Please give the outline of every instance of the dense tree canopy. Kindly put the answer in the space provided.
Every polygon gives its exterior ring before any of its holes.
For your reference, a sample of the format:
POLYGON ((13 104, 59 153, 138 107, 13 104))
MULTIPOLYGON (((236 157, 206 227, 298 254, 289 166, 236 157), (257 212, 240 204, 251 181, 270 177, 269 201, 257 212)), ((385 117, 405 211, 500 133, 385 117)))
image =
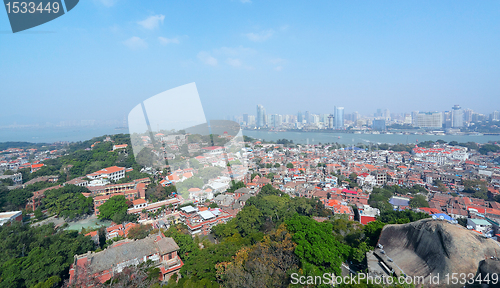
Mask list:
POLYGON ((85 214, 91 214, 93 211, 93 199, 90 197, 86 197, 81 193, 89 193, 90 191, 86 188, 73 185, 66 185, 66 186, 56 189, 49 190, 45 192, 46 199, 45 197, 42 202, 45 207, 49 212, 65 218, 73 219, 85 214))
POLYGON ((302 268, 306 275, 321 275, 326 272, 330 273, 333 272, 337 275, 341 274, 341 263, 346 260, 350 253, 350 247, 339 242, 332 233, 332 224, 327 222, 318 222, 310 218, 297 214, 286 222, 287 228, 293 235, 292 239, 297 243, 295 250, 295 254, 299 257, 302 268))
POLYGON ((126 213, 127 209, 129 208, 127 203, 127 199, 122 195, 117 195, 110 198, 103 204, 99 206, 99 213, 98 218, 101 219, 108 219, 112 220, 116 213, 117 214, 121 214, 126 213))
POLYGON ((94 244, 90 237, 86 237, 80 234, 76 231, 64 231, 56 229, 53 224, 36 227, 31 227, 28 225, 22 225, 16 222, 10 225, 6 225, 0 226, 0 254, 1 272, 0 287, 30 287, 35 285, 40 282, 45 282, 52 276, 56 276, 62 279, 68 278, 69 265, 73 262, 74 254, 81 254, 94 249, 94 244))

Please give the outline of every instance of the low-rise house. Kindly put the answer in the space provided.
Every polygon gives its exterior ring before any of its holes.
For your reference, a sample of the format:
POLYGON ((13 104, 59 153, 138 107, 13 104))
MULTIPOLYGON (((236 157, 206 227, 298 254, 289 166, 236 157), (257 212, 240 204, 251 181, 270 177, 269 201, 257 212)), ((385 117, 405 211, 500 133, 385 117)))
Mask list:
POLYGON ((22 220, 22 211, 11 211, 9 212, 4 212, 0 213, 0 226, 2 226, 7 223, 14 221, 18 221, 21 222, 22 220))
POLYGON ((192 206, 186 206, 181 208, 181 210, 179 214, 180 218, 178 219, 188 226, 189 231, 193 236, 199 234, 204 235, 208 235, 211 231, 212 227, 218 224, 225 223, 230 220, 233 216, 230 214, 225 212, 221 209, 217 208, 213 209, 209 209, 205 208, 201 211, 199 209, 192 206))
POLYGON ((70 267, 70 277, 69 281, 70 285, 78 285, 83 278, 90 277, 94 277, 98 282, 103 283, 110 279, 117 274, 123 271, 124 268, 137 265, 148 260, 153 261, 154 265, 160 269, 160 280, 167 281, 174 273, 178 273, 183 264, 177 253, 179 248, 173 239, 165 237, 161 234, 157 235, 151 235, 143 239, 137 240, 133 240, 127 239, 116 242, 110 247, 100 252, 90 252, 80 255, 75 255, 73 264, 70 267))
POLYGON ((486 232, 486 231, 492 227, 492 224, 488 221, 484 219, 476 219, 468 218, 467 221, 467 226, 469 226, 474 230, 478 231, 482 233, 486 232))
POLYGON ((380 215, 380 211, 378 208, 374 208, 368 205, 362 205, 364 206, 358 208, 358 215, 360 223, 365 225, 369 223, 370 222, 376 221, 376 218, 380 215))

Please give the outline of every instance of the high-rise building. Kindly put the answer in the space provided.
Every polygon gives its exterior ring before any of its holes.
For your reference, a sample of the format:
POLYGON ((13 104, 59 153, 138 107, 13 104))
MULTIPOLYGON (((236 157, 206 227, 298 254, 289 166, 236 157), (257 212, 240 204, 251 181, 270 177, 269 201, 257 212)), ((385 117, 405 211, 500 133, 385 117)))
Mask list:
POLYGON ((490 121, 499 121, 500 119, 500 115, 499 111, 495 111, 491 113, 490 116, 490 121))
POLYGON ((303 117, 301 111, 299 111, 297 115, 297 122, 302 123, 303 121, 303 117))
POLYGON ((339 130, 344 128, 344 107, 336 107, 335 105, 334 110, 335 108, 334 115, 335 125, 335 129, 339 130))
POLYGON ((416 125, 414 126, 425 128, 442 128, 443 120, 443 114, 440 112, 420 112, 417 114, 417 118, 416 125))
POLYGON ((328 117, 328 128, 330 129, 334 129, 334 117, 331 113, 328 117))
POLYGON ((481 122, 487 120, 487 118, 484 114, 474 113, 473 112, 472 118, 472 122, 476 123, 481 122))
POLYGON ((464 118, 463 111, 459 105, 454 105, 454 106, 452 109, 452 127, 455 128, 459 128, 463 127, 464 118))
POLYGON ((419 111, 413 111, 411 114, 412 121, 412 125, 415 126, 417 126, 417 122, 419 111))
POLYGON ((404 117, 403 123, 406 124, 412 124, 412 118, 411 114, 407 113, 406 114, 405 112, 404 117))
POLYGON ((354 122, 354 126, 357 126, 357 122, 360 118, 360 115, 357 111, 353 113, 352 116, 352 121, 354 122))
POLYGON ((453 119, 452 112, 450 111, 444 111, 443 114, 443 124, 444 128, 452 128, 453 124, 453 119))
POLYGON ((256 125, 255 116, 256 115, 249 115, 248 118, 248 124, 246 125, 250 126, 254 126, 256 125))
POLYGON ((257 120, 256 118, 257 123, 257 127, 265 127, 267 123, 267 121, 265 109, 261 104, 257 105, 257 120))
POLYGON ((248 125, 248 114, 243 114, 243 121, 245 125, 248 125))
POLYGON ((307 111, 305 113, 305 119, 306 123, 310 124, 309 123, 311 122, 310 113, 311 112, 307 111))
POLYGON ((270 116, 269 126, 275 127, 279 127, 282 126, 282 119, 283 119, 282 115, 276 114, 272 115, 268 115, 270 116))
POLYGON ((313 124, 318 124, 320 122, 320 118, 319 115, 313 114, 309 117, 311 117, 311 121, 309 121, 313 124))
POLYGON ((464 112, 464 120, 466 124, 467 122, 467 124, 472 122, 472 117, 473 113, 474 113, 472 109, 465 109, 464 112))
POLYGON ((387 121, 390 121, 391 119, 391 117, 389 109, 385 109, 383 114, 383 118, 387 121))

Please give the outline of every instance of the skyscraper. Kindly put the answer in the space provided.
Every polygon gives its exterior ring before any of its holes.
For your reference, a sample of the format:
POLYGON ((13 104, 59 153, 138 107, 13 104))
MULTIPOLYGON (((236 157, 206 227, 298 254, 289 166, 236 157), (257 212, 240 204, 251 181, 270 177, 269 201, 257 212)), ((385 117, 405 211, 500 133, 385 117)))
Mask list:
POLYGON ((439 112, 420 112, 417 114, 417 118, 415 126, 425 128, 442 128, 443 120, 443 113, 439 112))
POLYGON ((245 125, 249 125, 248 120, 248 116, 250 115, 246 114, 243 114, 243 121, 245 125))
POLYGON ((310 123, 311 121, 310 116, 310 112, 308 111, 305 112, 305 117, 306 123, 310 123))
POLYGON ((265 127, 267 122, 265 109, 261 104, 257 105, 257 117, 256 121, 257 127, 265 127))
POLYGON ((417 120, 419 112, 420 111, 413 111, 412 113, 411 111, 412 124, 413 126, 417 126, 417 120))
POLYGON ((386 120, 383 118, 379 118, 381 119, 374 119, 372 123, 372 129, 374 130, 381 131, 385 131, 386 129, 386 120))
POLYGON ((490 121, 496 121, 500 120, 500 115, 499 111, 495 111, 491 113, 490 116, 490 121))
POLYGON ((455 128, 459 128, 463 127, 463 119, 464 121, 463 111, 459 105, 454 105, 452 112, 452 127, 455 128))
POLYGON ((328 127, 329 129, 333 129, 334 127, 334 117, 331 113, 328 117, 328 127))
POLYGON ((302 123, 303 119, 301 111, 299 111, 297 115, 297 122, 302 123))
POLYGON ((335 110, 334 113, 335 129, 339 130, 344 128, 344 107, 336 107, 335 105, 334 110, 335 110))

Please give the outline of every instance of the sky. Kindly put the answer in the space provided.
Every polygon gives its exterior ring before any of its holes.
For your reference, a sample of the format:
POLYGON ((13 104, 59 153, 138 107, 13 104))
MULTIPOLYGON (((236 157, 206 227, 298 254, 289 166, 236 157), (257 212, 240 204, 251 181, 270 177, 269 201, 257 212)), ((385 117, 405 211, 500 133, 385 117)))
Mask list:
MULTIPOLYGON (((23 32, 12 34, 6 11, 0 11, 0 124, 70 121, 123 119, 139 103, 159 93, 195 81, 207 119, 222 119, 229 115, 256 114, 256 105, 261 103, 269 114, 292 114, 307 110, 313 113, 333 113, 334 106, 344 106, 346 113, 372 114, 379 108, 395 112, 428 111, 449 111, 455 103, 483 114, 500 109, 500 1, 311 1, 268 1, 246 0, 180 1, 82 0, 72 11, 50 22, 23 32)), ((165 107, 165 113, 174 108, 165 107)))

